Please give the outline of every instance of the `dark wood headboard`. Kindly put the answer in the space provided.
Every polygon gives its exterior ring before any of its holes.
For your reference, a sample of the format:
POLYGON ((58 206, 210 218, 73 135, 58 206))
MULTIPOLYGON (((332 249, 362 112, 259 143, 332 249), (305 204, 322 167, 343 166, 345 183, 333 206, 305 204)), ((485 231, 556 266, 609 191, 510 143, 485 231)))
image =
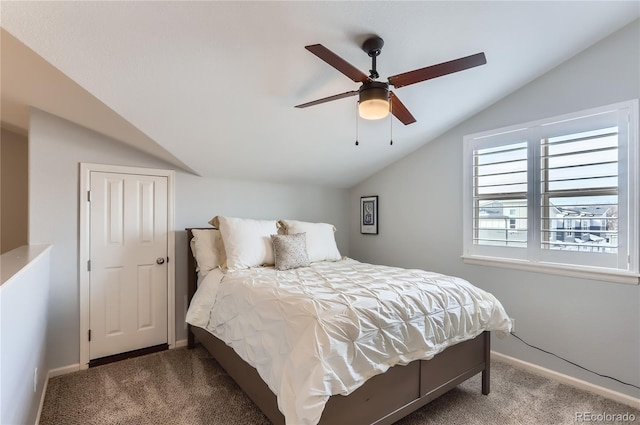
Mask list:
MULTIPOLYGON (((187 280, 188 286, 188 303, 190 304, 197 288, 197 280, 196 261, 191 249, 190 244, 193 237, 193 233, 192 230, 212 230, 216 228, 212 227, 199 227, 197 228, 186 228, 187 236, 187 247, 186 245, 188 262, 187 280)), ((191 325, 187 323, 188 337, 188 348, 193 348, 195 345, 195 340, 194 335, 191 330, 191 325)))

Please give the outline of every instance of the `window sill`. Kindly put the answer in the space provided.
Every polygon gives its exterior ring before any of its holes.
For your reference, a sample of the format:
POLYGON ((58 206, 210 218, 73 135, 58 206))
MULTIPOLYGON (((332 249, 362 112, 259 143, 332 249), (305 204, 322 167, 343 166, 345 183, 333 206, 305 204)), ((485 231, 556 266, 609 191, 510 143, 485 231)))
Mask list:
POLYGON ((640 274, 629 272, 611 270, 593 267, 581 266, 562 265, 545 263, 533 263, 528 261, 514 260, 493 257, 479 256, 467 256, 463 255, 461 259, 467 264, 505 268, 570 277, 634 285, 640 285, 640 274))

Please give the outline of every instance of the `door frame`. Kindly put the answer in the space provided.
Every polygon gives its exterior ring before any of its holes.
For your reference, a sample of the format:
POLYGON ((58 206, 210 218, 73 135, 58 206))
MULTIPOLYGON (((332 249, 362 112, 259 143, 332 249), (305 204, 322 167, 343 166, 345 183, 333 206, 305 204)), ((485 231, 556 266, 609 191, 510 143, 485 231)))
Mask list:
POLYGON ((90 189, 90 177, 92 172, 100 172, 167 177, 167 254, 169 258, 167 273, 167 342, 170 349, 175 348, 175 255, 174 206, 175 172, 170 170, 88 163, 80 163, 79 211, 80 215, 79 226, 79 260, 78 264, 79 282, 80 318, 80 369, 88 369, 90 358, 88 335, 90 322, 90 274, 88 270, 88 265, 90 249, 90 204, 88 198, 88 193, 90 189))

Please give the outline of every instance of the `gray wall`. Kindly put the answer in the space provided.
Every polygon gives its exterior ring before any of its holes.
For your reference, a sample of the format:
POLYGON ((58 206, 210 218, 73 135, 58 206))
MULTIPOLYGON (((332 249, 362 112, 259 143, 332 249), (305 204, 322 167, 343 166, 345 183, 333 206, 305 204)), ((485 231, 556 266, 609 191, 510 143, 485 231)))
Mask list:
POLYGON ((27 169, 28 159, 28 147, 27 136, 2 128, 0 138, 0 156, 1 160, 0 171, 1 175, 0 200, 0 229, 0 254, 21 246, 27 244, 28 232, 27 224, 28 220, 28 173, 27 169))
MULTIPOLYGON (((29 147, 30 170, 29 175, 29 214, 30 244, 53 244, 51 260, 50 343, 51 369, 79 363, 79 288, 78 267, 79 215, 79 162, 85 162, 167 169, 174 169, 169 165, 121 143, 34 108, 30 118, 29 147)), ((175 192, 176 266, 176 341, 187 339, 184 324, 184 301, 186 293, 186 242, 185 227, 206 227, 209 219, 218 214, 258 218, 292 218, 308 221, 327 221, 339 228, 336 237, 341 252, 348 255, 348 210, 346 190, 310 186, 274 184, 203 178, 177 171, 175 192)), ((215 157, 210 162, 215 168, 215 157)))
MULTIPOLYGON (((640 287, 636 286, 480 266, 465 265, 462 261, 462 144, 464 135, 640 97, 640 25, 638 20, 588 49, 424 146, 420 149, 350 189, 349 203, 351 208, 350 249, 352 257, 362 261, 428 269, 463 277, 495 294, 517 322, 517 333, 531 343, 599 372, 640 385, 640 287), (380 235, 359 235, 359 197, 367 195, 379 195, 380 235)), ((509 336, 506 340, 494 340, 494 350, 628 395, 640 397, 640 391, 588 373, 528 347, 509 336)))

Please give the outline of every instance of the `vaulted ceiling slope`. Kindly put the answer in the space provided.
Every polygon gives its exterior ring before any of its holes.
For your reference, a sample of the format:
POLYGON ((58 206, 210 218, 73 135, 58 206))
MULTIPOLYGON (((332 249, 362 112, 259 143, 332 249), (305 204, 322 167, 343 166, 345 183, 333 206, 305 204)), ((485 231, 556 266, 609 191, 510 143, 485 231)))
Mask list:
MULTIPOLYGON (((639 17, 639 1, 505 2, 465 1, 440 2, 184 2, 22 2, 2 1, 1 27, 54 67, 94 101, 93 108, 104 110, 71 119, 59 112, 82 102, 66 102, 44 89, 22 101, 61 116, 147 151, 177 166, 204 176, 350 187, 417 148, 639 17), (372 33, 386 40, 376 65, 383 81, 390 76, 480 52, 486 53, 487 65, 394 90, 418 121, 406 127, 396 120, 360 121, 356 127, 356 98, 347 98, 304 109, 296 109, 293 105, 356 89, 357 85, 303 48, 319 42, 367 74, 372 62, 359 46, 372 33), (122 130, 117 136, 101 129, 96 114, 107 116, 110 110, 122 130)), ((7 66, 3 52, 2 72, 7 66)))
POLYGON ((0 76, 1 100, 0 110, 2 126, 12 131, 24 134, 28 133, 30 108, 34 107, 54 114, 69 121, 77 123, 119 141, 126 141, 135 148, 154 156, 178 168, 194 173, 192 169, 88 92, 3 29, 0 29, 1 69, 0 76))

